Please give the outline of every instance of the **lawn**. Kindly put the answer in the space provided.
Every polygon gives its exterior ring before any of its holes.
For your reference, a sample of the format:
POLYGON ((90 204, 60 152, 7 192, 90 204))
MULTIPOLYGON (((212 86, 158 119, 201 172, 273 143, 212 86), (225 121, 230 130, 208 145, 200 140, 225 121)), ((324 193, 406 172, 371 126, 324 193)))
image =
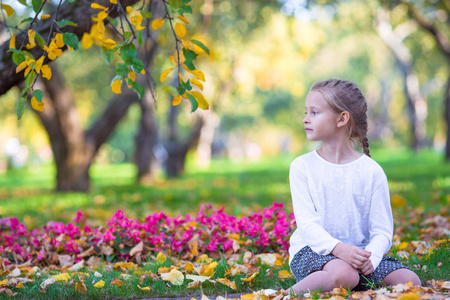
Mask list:
MULTIPOLYGON (((14 170, 0 175, 0 216, 5 217, 16 217, 29 228, 40 228, 49 221, 72 222, 78 211, 82 211, 91 227, 102 226, 120 208, 129 219, 137 218, 142 222, 146 217, 162 211, 170 217, 191 215, 195 216, 199 211, 201 204, 211 204, 213 209, 223 208, 223 214, 239 217, 248 216, 271 206, 275 202, 284 204, 287 215, 292 211, 288 180, 289 166, 294 156, 285 156, 254 161, 242 161, 214 160, 209 168, 201 168, 190 161, 183 176, 168 180, 159 180, 150 186, 138 186, 134 184, 134 168, 132 164, 109 165, 94 165, 91 170, 92 190, 88 193, 56 193, 52 191, 54 171, 51 166, 31 167, 25 170, 14 170)), ((416 271, 424 282, 432 279, 448 280, 450 276, 450 250, 448 237, 450 192, 450 164, 443 161, 442 157, 431 151, 424 151, 416 154, 403 150, 374 150, 371 155, 384 168, 389 181, 396 229, 393 248, 390 254, 399 258, 408 266, 416 271)), ((69 280, 56 280, 60 284, 53 285, 43 297, 57 298, 59 294, 76 298, 78 289, 87 288, 87 293, 82 298, 146 297, 150 293, 159 297, 179 295, 200 295, 202 291, 209 294, 226 292, 230 294, 234 292, 246 293, 261 287, 277 289, 286 288, 293 284, 294 279, 279 275, 282 270, 289 270, 285 254, 280 249, 279 264, 263 264, 263 259, 247 261, 246 272, 230 275, 234 261, 230 263, 230 257, 211 253, 208 263, 193 261, 196 270, 188 268, 186 260, 180 259, 181 254, 172 254, 173 258, 158 262, 156 258, 157 251, 147 257, 148 265, 130 268, 114 267, 119 257, 104 255, 104 264, 96 269, 89 268, 69 280), (176 267, 186 275, 201 275, 207 265, 217 263, 212 282, 207 281, 202 284, 203 290, 189 288, 186 280, 179 286, 172 286, 158 277, 176 267), (107 288, 103 289, 93 285, 102 278, 95 278, 95 269, 103 274, 107 288), (216 282, 227 279, 237 283, 237 290, 216 282), (121 276, 122 286, 112 285, 120 274, 129 274, 126 280, 121 276), (257 273, 253 279, 244 281, 257 273)), ((23 291, 16 289, 23 298, 32 297, 44 280, 68 270, 57 267, 46 271, 44 276, 37 279, 33 274, 34 285, 23 291)), ((239 252, 238 263, 244 265, 244 252, 239 252)), ((35 274, 29 269, 22 269, 22 273, 35 274)), ((265 228, 273 228, 268 224, 261 224, 265 228)), ((0 269, 0 291, 2 277, 0 269)), ((130 251, 131 246, 124 250, 130 251)))

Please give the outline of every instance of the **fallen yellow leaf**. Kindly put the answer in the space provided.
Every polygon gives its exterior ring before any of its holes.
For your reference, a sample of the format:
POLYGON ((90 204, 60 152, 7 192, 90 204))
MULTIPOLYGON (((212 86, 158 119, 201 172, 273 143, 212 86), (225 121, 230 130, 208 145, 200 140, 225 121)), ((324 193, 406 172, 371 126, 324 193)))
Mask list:
POLYGON ((405 293, 401 295, 396 299, 399 300, 420 300, 421 298, 418 294, 414 293, 405 293))
POLYGON ((194 268, 192 263, 191 262, 188 262, 187 264, 186 262, 185 269, 186 270, 191 272, 194 271, 194 268))
POLYGON ((237 289, 236 284, 234 281, 230 281, 229 279, 223 278, 218 278, 220 279, 216 279, 216 281, 229 287, 234 290, 236 290, 237 289))
POLYGON ((87 293, 87 289, 83 281, 79 280, 81 281, 79 281, 75 284, 76 292, 80 292, 87 293))
POLYGON ((59 274, 51 276, 53 278, 57 280, 58 281, 67 281, 73 278, 71 276, 69 273, 62 273, 60 274, 59 274))
POLYGON ((190 289, 195 289, 200 287, 201 283, 199 280, 195 280, 195 281, 188 283, 187 288, 190 289))
POLYGON ((8 284, 8 279, 4 279, 3 281, 0 281, 0 287, 3 286, 9 285, 8 284))
POLYGON ((169 273, 165 273, 161 274, 161 276, 162 280, 171 282, 174 285, 182 285, 184 281, 184 275, 179 271, 175 269, 172 269, 169 273))
POLYGON ((142 287, 139 285, 137 285, 139 289, 143 290, 144 291, 148 291, 152 290, 152 288, 147 286, 148 287, 142 287))
POLYGON ((278 277, 278 278, 283 279, 287 279, 292 277, 294 275, 289 272, 290 271, 285 270, 281 270, 280 272, 279 270, 278 277))
POLYGON ((113 286, 115 286, 120 287, 124 285, 124 283, 118 278, 113 278, 111 281, 110 285, 113 286))
POLYGON ((137 266, 132 262, 118 262, 113 265, 114 270, 115 269, 117 269, 121 267, 122 268, 129 269, 133 269, 137 266))
POLYGON ((103 288, 105 284, 105 281, 104 280, 100 280, 100 281, 94 284, 94 287, 99 288, 103 288))
POLYGON ((254 294, 248 294, 244 295, 241 295, 240 298, 242 300, 249 300, 256 299, 258 296, 254 294))
POLYGON ((165 262, 166 260, 166 258, 163 252, 159 252, 157 256, 157 261, 161 264, 165 262))
POLYGON ((21 282, 20 282, 16 285, 16 289, 17 288, 23 289, 24 287, 23 283, 21 282))
POLYGON ((251 276, 247 278, 241 278, 242 281, 246 282, 250 282, 259 274, 259 270, 258 272, 256 272, 251 276))
POLYGON ((204 276, 211 276, 213 275, 218 264, 217 262, 213 262, 209 264, 202 267, 199 275, 204 276))

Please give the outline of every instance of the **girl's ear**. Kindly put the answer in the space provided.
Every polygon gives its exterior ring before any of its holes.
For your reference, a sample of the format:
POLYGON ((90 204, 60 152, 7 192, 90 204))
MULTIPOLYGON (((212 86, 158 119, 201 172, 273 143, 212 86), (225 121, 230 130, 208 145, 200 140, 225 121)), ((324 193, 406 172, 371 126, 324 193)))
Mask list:
POLYGON ((346 125, 349 121, 350 120, 350 116, 348 112, 346 111, 344 111, 340 114, 337 125, 338 127, 342 127, 346 125))

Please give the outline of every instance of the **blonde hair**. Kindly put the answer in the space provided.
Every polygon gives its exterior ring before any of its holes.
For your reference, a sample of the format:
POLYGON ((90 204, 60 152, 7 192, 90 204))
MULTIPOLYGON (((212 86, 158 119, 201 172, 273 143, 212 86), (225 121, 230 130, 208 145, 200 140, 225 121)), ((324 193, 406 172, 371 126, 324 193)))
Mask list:
POLYGON ((326 100, 329 104, 337 113, 348 112, 350 116, 350 129, 348 135, 350 140, 358 139, 364 154, 370 157, 369 145, 367 135, 368 128, 367 119, 367 103, 360 89, 353 83, 349 81, 334 79, 324 81, 320 81, 313 84, 310 91, 319 92, 326 100))

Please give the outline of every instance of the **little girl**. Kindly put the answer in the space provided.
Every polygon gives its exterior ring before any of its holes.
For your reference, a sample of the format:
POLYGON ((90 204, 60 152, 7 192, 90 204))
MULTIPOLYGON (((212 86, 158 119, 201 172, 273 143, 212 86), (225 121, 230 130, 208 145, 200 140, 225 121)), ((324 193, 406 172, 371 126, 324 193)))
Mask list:
POLYGON ((393 232, 393 223, 387 179, 383 170, 370 156, 367 135, 367 105, 364 97, 356 85, 350 82, 341 80, 328 80, 315 83, 306 98, 306 115, 303 121, 308 141, 322 141, 321 147, 314 151, 298 157, 290 164, 290 186, 297 228, 290 238, 290 267, 298 282, 291 288, 297 293, 319 289, 323 292, 339 287, 361 290, 368 289, 370 283, 391 285, 411 281, 413 285, 421 285, 420 278, 396 259, 385 255, 391 247, 393 232), (364 154, 359 153, 352 145, 355 140, 359 141, 364 154))

